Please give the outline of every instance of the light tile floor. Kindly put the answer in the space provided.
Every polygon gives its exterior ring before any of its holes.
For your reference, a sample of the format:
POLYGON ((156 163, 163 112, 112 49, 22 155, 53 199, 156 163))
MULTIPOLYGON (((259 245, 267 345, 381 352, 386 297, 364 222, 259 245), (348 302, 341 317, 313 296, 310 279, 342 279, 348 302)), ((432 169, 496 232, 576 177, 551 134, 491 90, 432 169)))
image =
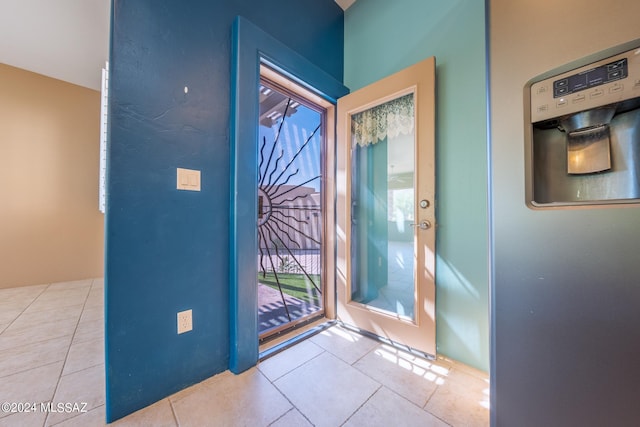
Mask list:
MULTIPOLYGON (((262 362, 258 366, 240 375, 234 375, 227 371, 173 395, 116 422, 112 426, 272 426, 276 427, 329 426, 485 426, 489 424, 487 374, 443 358, 428 361, 335 326, 262 362)), ((105 417, 104 394, 103 283, 101 279, 0 290, 0 402, 37 402, 36 412, 27 413, 0 412, 0 426, 103 426, 105 417), (70 403, 86 403, 86 408, 71 408, 71 412, 42 412, 39 402, 70 403)))

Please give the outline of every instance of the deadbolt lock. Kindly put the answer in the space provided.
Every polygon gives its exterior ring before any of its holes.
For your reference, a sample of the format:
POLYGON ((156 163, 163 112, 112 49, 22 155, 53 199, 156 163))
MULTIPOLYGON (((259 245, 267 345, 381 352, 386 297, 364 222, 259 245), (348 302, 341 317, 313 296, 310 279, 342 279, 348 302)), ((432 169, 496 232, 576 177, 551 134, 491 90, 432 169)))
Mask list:
POLYGON ((428 200, 424 199, 419 202, 420 207, 424 209, 428 208, 430 206, 430 202, 428 200))

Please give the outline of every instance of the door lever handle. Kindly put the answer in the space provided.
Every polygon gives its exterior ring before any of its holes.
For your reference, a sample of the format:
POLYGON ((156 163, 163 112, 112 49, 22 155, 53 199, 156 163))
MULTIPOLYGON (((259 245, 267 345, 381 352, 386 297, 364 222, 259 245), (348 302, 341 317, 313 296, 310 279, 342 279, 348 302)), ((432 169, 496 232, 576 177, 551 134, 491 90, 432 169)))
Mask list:
POLYGON ((418 227, 423 230, 426 230, 431 228, 431 224, 430 221, 426 220, 423 221, 421 221, 418 225, 417 223, 413 223, 409 224, 410 226, 415 227, 417 226, 418 227))

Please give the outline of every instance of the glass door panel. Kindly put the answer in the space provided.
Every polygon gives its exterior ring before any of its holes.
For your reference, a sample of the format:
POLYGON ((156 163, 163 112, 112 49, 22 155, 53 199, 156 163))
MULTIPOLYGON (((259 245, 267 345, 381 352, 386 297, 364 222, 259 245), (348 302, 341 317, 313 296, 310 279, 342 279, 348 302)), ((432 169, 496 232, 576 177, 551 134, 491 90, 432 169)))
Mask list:
POLYGON ((351 116, 352 138, 351 158, 352 206, 351 224, 352 258, 352 276, 351 297, 353 301, 403 317, 413 320, 415 311, 415 289, 413 245, 414 231, 412 227, 414 220, 414 166, 415 162, 414 139, 414 97, 411 93, 351 116))

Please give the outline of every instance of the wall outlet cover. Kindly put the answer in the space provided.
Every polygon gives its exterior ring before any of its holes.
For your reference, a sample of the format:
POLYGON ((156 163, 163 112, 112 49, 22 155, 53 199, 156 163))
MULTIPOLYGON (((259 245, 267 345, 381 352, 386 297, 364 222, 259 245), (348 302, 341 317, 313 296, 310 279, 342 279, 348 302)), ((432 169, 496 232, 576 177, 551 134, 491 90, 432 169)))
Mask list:
POLYGON ((192 315, 192 310, 190 309, 185 311, 179 312, 177 314, 177 333, 180 334, 193 330, 192 315))

